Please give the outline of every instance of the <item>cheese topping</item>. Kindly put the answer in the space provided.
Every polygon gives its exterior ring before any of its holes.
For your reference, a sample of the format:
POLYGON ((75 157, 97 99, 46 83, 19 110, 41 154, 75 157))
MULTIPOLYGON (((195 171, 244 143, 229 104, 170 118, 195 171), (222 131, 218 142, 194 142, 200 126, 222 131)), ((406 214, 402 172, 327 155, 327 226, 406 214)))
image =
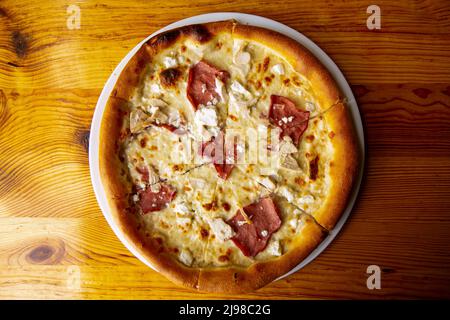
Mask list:
MULTIPOLYGON (((212 41, 200 44, 187 40, 157 54, 143 74, 141 83, 129 103, 130 113, 125 122, 132 134, 126 138, 121 148, 129 179, 137 188, 157 190, 161 187, 159 181, 169 184, 177 190, 176 198, 165 209, 136 217, 143 225, 142 232, 161 238, 165 247, 179 249, 173 255, 186 266, 203 267, 231 265, 248 266, 257 261, 272 259, 289 250, 289 241, 301 232, 305 213, 313 215, 326 197, 329 185, 329 168, 332 149, 327 124, 324 119, 315 115, 329 107, 320 105, 308 80, 294 70, 290 64, 270 48, 258 42, 239 39, 227 34, 222 34, 212 41), (257 201, 265 195, 273 195, 281 212, 282 224, 279 230, 273 234, 266 248, 253 258, 245 257, 231 239, 236 234, 227 222, 242 208, 257 201), (231 131, 231 129, 243 129, 236 135, 247 143, 236 144, 236 153, 245 156, 245 161, 237 164, 226 180, 219 178, 211 159, 198 157, 199 143, 208 141, 222 130, 231 131), (277 140, 281 133, 280 128, 268 119, 271 95, 279 95, 291 99, 299 109, 311 111, 307 129, 296 146, 288 136, 277 140), (215 98, 197 109, 193 108, 186 94, 188 70, 202 59, 231 75, 227 81, 215 80, 215 98), (158 74, 169 68, 181 69, 181 78, 170 88, 162 87, 158 74), (318 179, 310 180, 310 163, 316 155, 320 155, 318 162, 318 179), (253 149, 266 151, 269 159, 252 161, 253 149), (149 168, 148 177, 137 170, 138 166, 149 168), (257 137, 255 141, 248 139, 252 134, 257 137), (225 260, 220 258, 230 252, 225 260)), ((281 117, 282 124, 288 125, 294 121, 292 116, 281 117)), ((132 194, 131 199, 138 204, 140 196, 132 194)), ((251 217, 247 217, 242 223, 251 223, 251 217)))
POLYGON ((217 126, 218 123, 216 111, 212 108, 203 107, 203 108, 197 110, 195 114, 195 121, 196 121, 200 124, 208 126, 217 126))
POLYGON ((283 75, 284 73, 284 69, 283 64, 279 63, 280 64, 276 64, 272 66, 271 71, 275 74, 279 75, 283 75))
POLYGON ((179 258, 181 262, 187 266, 191 266, 194 258, 193 259, 192 253, 188 250, 190 249, 182 249, 179 255, 179 258))
POLYGON ((224 241, 229 239, 235 235, 235 233, 230 226, 226 223, 221 218, 217 218, 212 220, 211 221, 210 219, 209 224, 213 232, 217 239, 224 241))
POLYGON ((275 256, 281 256, 282 254, 282 249, 279 241, 271 241, 268 245, 266 249, 269 254, 275 256))

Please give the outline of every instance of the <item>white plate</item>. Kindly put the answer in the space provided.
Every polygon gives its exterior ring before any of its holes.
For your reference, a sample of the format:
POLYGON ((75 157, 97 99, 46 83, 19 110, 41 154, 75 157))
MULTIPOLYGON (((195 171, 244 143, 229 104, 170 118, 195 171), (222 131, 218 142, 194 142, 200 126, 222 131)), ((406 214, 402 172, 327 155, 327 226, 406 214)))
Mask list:
MULTIPOLYGON (((364 139, 363 128, 359 111, 352 92, 349 85, 341 72, 333 61, 316 44, 299 32, 285 25, 270 19, 254 15, 230 12, 221 12, 199 15, 178 21, 167 26, 152 34, 142 41, 127 54, 115 69, 107 81, 98 100, 94 114, 91 127, 89 149, 89 156, 90 172, 93 186, 96 197, 102 211, 106 219, 116 235, 127 248, 141 261, 153 269, 155 269, 147 259, 137 252, 130 243, 126 240, 118 227, 114 222, 110 214, 110 210, 102 183, 99 176, 99 157, 98 157, 100 125, 107 100, 121 72, 127 63, 140 47, 143 43, 155 35, 168 30, 186 25, 192 24, 234 19, 241 23, 268 28, 286 35, 300 43, 313 53, 329 70, 338 84, 344 95, 348 99, 351 115, 355 124, 356 128, 359 146, 362 151, 362 165, 364 162, 364 139)), ((347 208, 335 227, 315 250, 299 264, 290 271, 276 280, 278 280, 298 271, 317 257, 331 242, 337 235, 350 214, 358 193, 363 173, 363 164, 362 166, 353 193, 349 201, 347 208)))

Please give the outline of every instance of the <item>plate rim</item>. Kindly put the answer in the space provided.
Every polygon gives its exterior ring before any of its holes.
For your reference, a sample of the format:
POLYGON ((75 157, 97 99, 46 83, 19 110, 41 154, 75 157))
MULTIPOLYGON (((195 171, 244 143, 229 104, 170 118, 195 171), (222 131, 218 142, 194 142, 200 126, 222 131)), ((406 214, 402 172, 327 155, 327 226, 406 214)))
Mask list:
POLYGON ((116 236, 129 251, 144 264, 156 271, 158 270, 127 241, 120 229, 114 222, 111 215, 104 188, 99 175, 99 159, 98 155, 99 145, 99 131, 105 107, 108 99, 121 72, 131 58, 146 41, 158 34, 168 30, 191 24, 202 23, 234 19, 241 23, 267 28, 281 33, 291 38, 304 46, 326 67, 333 77, 341 91, 347 99, 352 120, 355 126, 358 143, 361 155, 361 164, 358 175, 346 208, 333 229, 328 234, 322 242, 305 258, 299 264, 283 275, 273 281, 277 281, 295 273, 317 258, 332 242, 340 232, 352 211, 358 195, 363 177, 365 160, 365 142, 363 125, 359 109, 350 86, 342 72, 335 63, 320 47, 307 37, 298 31, 277 21, 257 15, 235 12, 213 12, 190 17, 176 21, 156 31, 141 41, 125 55, 115 68, 104 85, 95 107, 90 129, 89 146, 89 164, 91 180, 95 196, 103 215, 116 236))

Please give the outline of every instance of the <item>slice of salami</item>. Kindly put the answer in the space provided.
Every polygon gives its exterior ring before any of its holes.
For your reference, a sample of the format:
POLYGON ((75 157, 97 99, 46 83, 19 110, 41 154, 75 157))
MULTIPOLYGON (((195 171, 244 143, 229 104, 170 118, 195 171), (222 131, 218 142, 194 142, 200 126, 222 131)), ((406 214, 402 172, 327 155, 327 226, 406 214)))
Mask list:
POLYGON ((294 144, 298 146, 300 138, 307 128, 310 112, 301 110, 296 107, 295 103, 288 98, 276 95, 271 95, 271 103, 269 113, 269 120, 275 125, 281 128, 281 137, 287 136, 291 137, 294 144))
POLYGON ((203 60, 202 60, 190 68, 189 72, 187 88, 187 97, 196 111, 200 105, 206 105, 215 98, 220 100, 220 95, 216 91, 216 78, 224 82, 230 77, 229 73, 227 71, 221 70, 203 60))
POLYGON ((168 184, 162 184, 158 192, 153 192, 150 187, 145 190, 139 192, 140 200, 140 205, 142 210, 144 214, 161 210, 167 207, 168 204, 175 198, 176 194, 176 189, 172 186, 168 184))
POLYGON ((234 142, 230 143, 231 142, 226 141, 224 133, 221 131, 217 136, 212 138, 212 140, 202 144, 200 150, 200 155, 212 159, 216 170, 220 178, 226 180, 231 173, 235 165, 237 157, 237 146, 234 142))
POLYGON ((266 248, 267 244, 270 239, 271 235, 279 229, 281 225, 281 220, 276 205, 270 197, 265 197, 256 202, 245 207, 238 211, 235 216, 228 221, 228 223, 236 233, 232 240, 245 256, 249 256, 253 257, 266 248), (249 222, 240 211, 243 210, 245 214, 250 220, 249 222))

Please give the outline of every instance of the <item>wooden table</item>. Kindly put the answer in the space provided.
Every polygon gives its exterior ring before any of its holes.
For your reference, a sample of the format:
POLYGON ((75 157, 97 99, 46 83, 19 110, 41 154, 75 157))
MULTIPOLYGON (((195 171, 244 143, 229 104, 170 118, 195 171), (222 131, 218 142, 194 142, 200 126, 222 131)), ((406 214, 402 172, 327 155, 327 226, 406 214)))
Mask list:
POLYGON ((186 1, 180 0, 124 3, 120 1, 77 1, 81 11, 80 29, 67 29, 67 6, 76 1, 25 1, 1 0, 0 5, 0 298, 74 298, 143 299, 186 298, 190 299, 225 298, 230 296, 198 294, 176 286, 138 261, 117 239, 106 222, 97 204, 90 181, 87 151, 91 118, 102 87, 115 66, 129 50, 150 33, 176 20, 203 13, 219 11, 235 11, 256 14, 277 20, 298 30, 314 41, 330 55, 345 74, 357 97, 366 130, 367 158, 365 177, 356 206, 338 238, 312 263, 299 272, 252 294, 232 297, 281 299, 312 298, 450 298, 450 6, 448 1, 375 1, 381 9, 381 30, 367 30, 367 7, 372 1, 271 1, 241 0, 228 2, 207 0, 186 1), (368 290, 366 268, 374 263, 382 269, 381 290, 368 290))

